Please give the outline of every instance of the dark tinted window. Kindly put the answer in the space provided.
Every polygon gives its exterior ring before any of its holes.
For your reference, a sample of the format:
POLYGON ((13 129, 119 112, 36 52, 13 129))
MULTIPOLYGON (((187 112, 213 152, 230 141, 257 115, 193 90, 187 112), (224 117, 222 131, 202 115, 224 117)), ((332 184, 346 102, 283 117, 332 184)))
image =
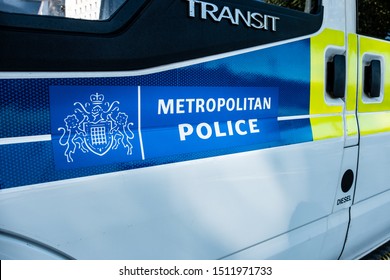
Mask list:
POLYGON ((110 18, 126 0, 0 0, 0 11, 23 14, 27 14, 47 16, 53 16, 71 18, 90 20, 104 20, 110 18))
POLYGON ((301 11, 307 13, 317 13, 318 11, 320 1, 318 0, 263 0, 260 2, 264 2, 270 4, 276 5, 295 10, 301 11))
POLYGON ((378 0, 374 1, 370 0, 358 0, 357 3, 358 13, 357 32, 360 34, 369 36, 381 39, 390 40, 390 0, 378 0))

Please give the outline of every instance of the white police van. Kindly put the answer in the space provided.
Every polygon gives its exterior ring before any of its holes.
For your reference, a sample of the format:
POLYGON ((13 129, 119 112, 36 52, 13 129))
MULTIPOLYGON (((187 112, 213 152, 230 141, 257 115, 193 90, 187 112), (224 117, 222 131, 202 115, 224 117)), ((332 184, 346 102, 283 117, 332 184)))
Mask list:
POLYGON ((0 0, 0 259, 353 259, 361 257, 390 239, 390 43, 390 5, 388 1, 345 0, 74 0, 0 0))

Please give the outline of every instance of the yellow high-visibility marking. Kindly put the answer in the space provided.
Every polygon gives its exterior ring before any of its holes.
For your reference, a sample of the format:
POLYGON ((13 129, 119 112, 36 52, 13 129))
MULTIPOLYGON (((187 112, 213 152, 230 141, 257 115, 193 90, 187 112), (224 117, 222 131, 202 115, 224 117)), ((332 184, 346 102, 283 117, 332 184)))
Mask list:
POLYGON ((359 75, 358 98, 358 113, 359 125, 361 136, 365 136, 374 134, 390 132, 390 42, 380 40, 363 36, 359 36, 359 75), (383 96, 378 101, 372 100, 368 97, 367 97, 363 91, 363 81, 364 73, 363 56, 365 55, 373 55, 374 60, 376 55, 382 62, 381 69, 383 88, 383 96))
POLYGON ((348 34, 348 40, 347 63, 347 82, 346 105, 346 110, 349 112, 356 112, 356 103, 357 85, 358 81, 357 79, 358 75, 357 62, 357 54, 358 56, 357 47, 357 34, 348 34))
POLYGON ((340 116, 335 115, 337 116, 324 116, 312 117, 310 118, 312 130, 313 132, 313 140, 324 140, 326 139, 342 137, 344 134, 343 118, 340 114, 340 116))
POLYGON ((325 99, 326 94, 325 89, 326 66, 325 55, 326 50, 329 46, 344 47, 345 43, 344 32, 330 29, 326 29, 318 35, 311 38, 311 74, 310 97, 310 115, 327 115, 329 116, 315 117, 310 118, 313 136, 313 141, 338 137, 342 137, 344 134, 343 117, 342 118, 343 106, 341 105, 336 105, 328 104, 325 99))
POLYGON ((374 113, 366 113, 360 114, 358 115, 360 132, 361 136, 365 136, 375 134, 381 133, 390 132, 390 112, 376 112, 374 113))
POLYGON ((346 132, 347 136, 357 136, 358 134, 358 127, 356 115, 354 113, 346 115, 346 132))
POLYGON ((359 43, 360 41, 359 54, 359 89, 358 108, 358 112, 362 113, 373 112, 390 111, 390 43, 382 40, 360 36, 359 43), (382 102, 363 102, 363 94, 363 78, 364 72, 363 57, 365 54, 378 55, 383 57, 385 65, 382 65, 383 76, 384 80, 384 94, 382 102))

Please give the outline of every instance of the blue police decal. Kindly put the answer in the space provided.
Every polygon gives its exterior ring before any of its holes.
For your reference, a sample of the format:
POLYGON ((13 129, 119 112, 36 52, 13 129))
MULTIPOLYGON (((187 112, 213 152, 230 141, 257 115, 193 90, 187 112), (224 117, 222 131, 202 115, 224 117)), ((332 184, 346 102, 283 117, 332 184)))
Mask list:
POLYGON ((50 88, 53 144, 57 168, 72 168, 124 162, 211 151, 213 155, 219 155, 237 152, 237 147, 241 147, 241 151, 255 149, 266 143, 279 140, 278 111, 278 88, 242 87, 130 87, 107 87, 58 86, 50 88))
POLYGON ((261 144, 279 139, 279 130, 277 118, 278 110, 278 89, 270 87, 265 88, 257 87, 141 87, 142 105, 142 113, 143 141, 146 157, 158 157, 179 154, 213 151, 219 154, 231 153, 238 147, 245 147, 246 150, 251 150, 248 146, 261 144))

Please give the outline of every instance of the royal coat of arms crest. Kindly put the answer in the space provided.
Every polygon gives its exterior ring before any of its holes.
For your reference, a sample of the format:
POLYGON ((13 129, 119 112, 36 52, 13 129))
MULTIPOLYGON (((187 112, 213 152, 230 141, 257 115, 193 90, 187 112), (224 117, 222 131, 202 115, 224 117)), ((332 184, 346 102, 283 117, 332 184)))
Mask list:
POLYGON ((122 146, 126 149, 126 155, 132 155, 133 151, 133 146, 130 141, 134 138, 134 134, 130 128, 134 123, 128 121, 128 115, 119 109, 120 101, 106 102, 104 100, 105 98, 103 94, 95 93, 90 96, 90 101, 83 104, 80 102, 74 102, 73 114, 68 115, 64 120, 65 126, 57 128, 62 134, 59 140, 59 144, 65 148, 64 155, 68 163, 73 162, 72 154, 79 152, 86 153, 90 152, 99 156, 103 156, 111 150, 115 150, 122 146))

